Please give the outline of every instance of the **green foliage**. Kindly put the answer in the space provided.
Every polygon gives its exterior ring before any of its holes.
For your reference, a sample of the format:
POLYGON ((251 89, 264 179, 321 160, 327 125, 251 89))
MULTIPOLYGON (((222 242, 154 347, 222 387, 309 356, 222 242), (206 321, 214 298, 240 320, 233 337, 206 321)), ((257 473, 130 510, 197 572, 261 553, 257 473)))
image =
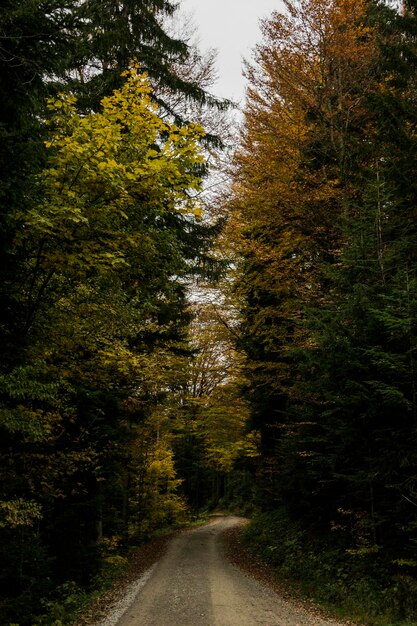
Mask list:
POLYGON ((1 395, 0 425, 6 450, 0 470, 5 487, 2 496, 0 527, 3 536, 10 535, 17 548, 5 562, 5 620, 28 624, 29 615, 41 615, 40 598, 44 598, 45 615, 39 623, 66 622, 79 600, 77 591, 54 597, 51 587, 73 582, 83 591, 97 577, 103 557, 100 549, 102 537, 120 535, 125 546, 133 534, 144 536, 160 527, 184 520, 187 505, 180 497, 169 438, 155 439, 137 424, 146 423, 179 382, 177 370, 186 370, 187 351, 185 330, 188 321, 182 280, 192 273, 212 229, 200 224, 201 206, 193 193, 200 189, 203 158, 200 143, 204 133, 198 125, 190 123, 179 126, 162 118, 146 77, 132 68, 121 88, 103 100, 102 111, 83 115, 77 112, 75 97, 64 93, 50 100, 48 159, 37 185, 43 190, 41 199, 18 215, 19 231, 14 244, 25 253, 26 276, 21 285, 21 296, 26 308, 25 330, 27 342, 24 362, 9 368, 0 375, 1 395), (37 567, 31 560, 38 557, 29 545, 35 543, 45 550, 37 567), (144 483, 139 482, 140 469, 144 470, 144 483), (16 537, 21 528, 26 540, 16 537), (32 583, 37 570, 37 584, 32 583))
POLYGON ((219 100, 209 94, 199 82, 193 78, 184 77, 178 67, 200 59, 199 53, 194 51, 197 59, 192 58, 193 53, 186 41, 171 36, 166 25, 179 6, 167 0, 155 2, 147 0, 128 0, 115 7, 111 1, 89 0, 78 3, 72 3, 72 12, 76 22, 74 33, 77 39, 77 44, 68 68, 73 71, 67 80, 72 88, 80 94, 83 107, 94 108, 101 98, 120 86, 121 81, 120 74, 127 69, 132 57, 136 57, 144 71, 148 73, 155 88, 154 97, 169 114, 180 120, 182 116, 179 109, 184 101, 197 102, 222 109, 229 104, 219 100), (180 107, 171 105, 169 96, 173 94, 181 100, 180 107))
MULTIPOLYGON (((40 614, 39 623, 68 623, 106 558, 101 549, 103 538, 119 536, 124 547, 132 534, 182 519, 186 504, 178 495, 170 442, 165 439, 158 449, 147 439, 154 458, 154 469, 147 468, 147 493, 142 511, 132 474, 136 470, 133 446, 145 434, 138 430, 182 383, 176 372, 186 370, 186 330, 190 317, 185 301, 186 279, 209 266, 210 241, 218 226, 206 226, 197 197, 205 167, 201 146, 204 130, 179 118, 190 104, 223 106, 196 81, 177 70, 191 56, 187 43, 168 36, 164 21, 177 10, 172 2, 139 0, 123 3, 59 0, 17 3, 8 0, 0 6, 0 202, 0 343, 3 349, 0 370, 1 493, 0 522, 2 572, 0 578, 0 622, 31 626, 40 614), (137 58, 141 69, 130 68, 131 58, 137 58)), ((193 50, 193 62, 200 62, 198 51, 193 50)))
POLYGON ((243 260, 237 282, 243 316, 239 344, 246 353, 247 398, 250 402, 253 426, 261 430, 262 456, 258 475, 259 503, 264 511, 284 510, 295 528, 287 554, 271 542, 271 551, 291 575, 309 579, 307 569, 324 570, 317 558, 321 546, 331 562, 334 581, 324 583, 330 600, 343 601, 343 585, 338 584, 336 560, 349 564, 344 575, 353 576, 354 567, 361 563, 351 597, 378 603, 401 618, 414 619, 415 606, 406 602, 406 587, 415 585, 416 527, 416 315, 416 234, 414 212, 416 197, 415 89, 416 77, 416 13, 413 5, 398 11, 387 3, 311 0, 288 3, 289 12, 282 16, 275 14, 264 24, 264 39, 248 72, 251 87, 241 145, 236 158, 235 187, 231 204, 239 230, 243 260), (308 542, 314 543, 310 562, 308 542))
POLYGON ((24 265, 25 251, 14 246, 17 212, 27 210, 38 198, 39 190, 32 177, 42 168, 44 154, 43 141, 43 125, 39 122, 45 109, 45 99, 52 85, 50 77, 62 75, 71 52, 73 39, 70 33, 73 26, 73 18, 67 10, 68 2, 59 0, 52 5, 48 2, 3 2, 0 8, 0 87, 2 95, 0 106, 0 291, 2 305, 0 315, 0 335, 3 354, 2 365, 7 368, 10 362, 20 361, 25 341, 25 303, 21 291, 25 270, 24 265))
POLYGON ((42 615, 35 617, 33 623, 34 626, 63 626, 73 624, 75 619, 80 615, 82 610, 87 606, 88 600, 87 594, 73 582, 66 582, 58 587, 54 594, 54 598, 44 599, 41 603, 43 611, 42 615))
POLYGON ((258 514, 245 532, 244 540, 250 549, 258 553, 264 560, 277 568, 277 576, 305 596, 316 599, 319 603, 342 615, 375 625, 414 623, 417 615, 417 604, 415 600, 416 581, 412 576, 400 571, 394 574, 388 570, 378 554, 369 552, 356 553, 354 556, 335 541, 331 546, 328 540, 318 540, 303 528, 303 524, 288 517, 286 510, 281 508, 271 513, 258 514))
POLYGON ((133 443, 132 441, 130 499, 129 505, 130 511, 130 532, 133 536, 142 537, 151 536, 158 529, 184 524, 187 519, 187 503, 178 491, 182 481, 176 471, 172 446, 173 436, 171 430, 169 405, 155 411, 152 416, 142 424, 137 427, 133 443))
POLYGON ((178 473, 182 480, 180 489, 195 510, 213 510, 218 506, 223 510, 249 510, 252 504, 252 476, 259 454, 259 433, 247 432, 248 404, 241 396, 242 376, 241 359, 234 346, 233 329, 235 311, 224 306, 215 304, 208 299, 206 303, 204 299, 193 307, 195 315, 190 328, 190 341, 193 351, 181 399, 181 408, 175 424, 175 438, 173 443, 178 473))
POLYGON ((22 499, 12 501, 2 502, 0 504, 1 517, 4 519, 0 521, 0 526, 14 528, 21 526, 33 526, 36 521, 42 519, 42 514, 40 505, 34 501, 26 501, 22 499))

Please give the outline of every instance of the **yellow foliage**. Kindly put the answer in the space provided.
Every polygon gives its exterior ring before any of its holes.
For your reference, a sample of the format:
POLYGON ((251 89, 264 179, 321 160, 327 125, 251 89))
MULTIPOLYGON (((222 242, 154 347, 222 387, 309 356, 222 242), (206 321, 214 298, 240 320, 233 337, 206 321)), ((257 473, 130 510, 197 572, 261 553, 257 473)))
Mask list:
POLYGON ((41 506, 33 500, 24 500, 20 498, 12 501, 0 502, 0 512, 3 516, 4 521, 0 519, 0 526, 7 526, 12 528, 28 526, 33 526, 35 522, 42 518, 42 513, 41 506))
POLYGON ((190 195, 190 190, 200 191, 202 179, 196 173, 196 166, 205 161, 200 143, 205 131, 197 124, 191 123, 180 126, 163 119, 151 95, 151 88, 146 74, 140 74, 134 62, 132 68, 125 74, 126 82, 111 95, 102 99, 100 111, 84 115, 78 114, 76 98, 71 94, 62 94, 48 101, 48 107, 51 112, 50 136, 45 143, 50 153, 47 167, 42 176, 46 199, 26 216, 20 216, 25 225, 20 237, 24 238, 29 231, 45 238, 43 263, 59 271, 68 270, 79 271, 90 266, 108 268, 127 262, 129 251, 140 245, 135 232, 135 219, 145 211, 162 214, 167 211, 183 213, 201 219, 201 204, 190 195), (67 243, 76 251, 73 257, 63 253, 67 243))
POLYGON ((130 501, 130 506, 137 513, 132 523, 135 532, 146 533, 154 529, 185 521, 187 510, 186 501, 178 495, 177 490, 182 481, 177 476, 171 444, 172 436, 170 418, 161 407, 142 424, 136 427, 136 436, 131 453, 132 489, 130 501))

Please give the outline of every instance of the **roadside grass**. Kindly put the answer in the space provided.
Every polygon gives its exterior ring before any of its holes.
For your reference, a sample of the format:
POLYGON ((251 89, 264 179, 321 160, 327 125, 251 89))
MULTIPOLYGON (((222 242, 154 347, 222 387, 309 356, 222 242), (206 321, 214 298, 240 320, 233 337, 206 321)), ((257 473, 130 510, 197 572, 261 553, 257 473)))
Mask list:
POLYGON ((257 555, 265 562, 274 567, 277 580, 290 588, 293 594, 312 600, 327 611, 340 618, 353 621, 368 626, 417 626, 417 580, 410 573, 392 572, 389 567, 377 554, 349 554, 340 547, 330 546, 330 542, 320 541, 311 538, 301 527, 289 520, 284 511, 275 511, 271 513, 258 514, 244 530, 241 539, 244 546, 257 555))

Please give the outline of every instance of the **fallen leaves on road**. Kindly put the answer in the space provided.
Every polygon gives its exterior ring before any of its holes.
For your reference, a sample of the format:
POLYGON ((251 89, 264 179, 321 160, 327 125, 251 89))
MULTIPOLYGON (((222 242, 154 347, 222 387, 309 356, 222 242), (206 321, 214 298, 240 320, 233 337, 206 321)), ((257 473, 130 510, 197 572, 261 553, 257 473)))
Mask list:
POLYGON ((74 626, 91 626, 99 624, 105 617, 110 609, 126 592, 127 587, 133 582, 140 578, 144 572, 148 570, 151 566, 163 556, 174 533, 169 535, 152 539, 147 543, 134 550, 129 559, 129 563, 125 572, 115 582, 110 589, 98 598, 80 618, 74 626))
POLYGON ((240 525, 225 531, 223 536, 224 548, 226 556, 230 562, 237 566, 250 576, 274 588, 282 597, 289 598, 294 596, 284 586, 278 582, 276 571, 273 567, 263 561, 247 548, 242 541, 242 531, 248 520, 246 520, 240 525))
MULTIPOLYGON (((242 530, 249 520, 242 520, 242 524, 238 526, 226 530, 223 535, 223 542, 225 554, 228 560, 234 565, 238 567, 248 575, 274 589, 280 596, 294 605, 298 605, 308 612, 312 616, 322 619, 329 618, 327 614, 311 600, 300 598, 297 589, 284 582, 279 581, 276 569, 258 557, 243 544, 242 537, 242 530)), ((354 622, 341 619, 338 623, 342 626, 359 626, 354 622)))

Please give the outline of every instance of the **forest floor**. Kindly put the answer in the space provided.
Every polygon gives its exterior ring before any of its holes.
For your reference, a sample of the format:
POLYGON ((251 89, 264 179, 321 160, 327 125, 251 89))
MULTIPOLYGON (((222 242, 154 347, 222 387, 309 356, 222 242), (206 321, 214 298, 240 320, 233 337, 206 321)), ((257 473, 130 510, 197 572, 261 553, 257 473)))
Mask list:
POLYGON ((230 516, 215 516, 207 525, 177 533, 174 537, 157 539, 138 550, 128 570, 116 586, 96 603, 76 626, 284 626, 346 626, 347 622, 341 622, 328 618, 311 603, 294 599, 286 589, 276 583, 273 570, 254 557, 240 544, 239 536, 246 519, 230 516))

